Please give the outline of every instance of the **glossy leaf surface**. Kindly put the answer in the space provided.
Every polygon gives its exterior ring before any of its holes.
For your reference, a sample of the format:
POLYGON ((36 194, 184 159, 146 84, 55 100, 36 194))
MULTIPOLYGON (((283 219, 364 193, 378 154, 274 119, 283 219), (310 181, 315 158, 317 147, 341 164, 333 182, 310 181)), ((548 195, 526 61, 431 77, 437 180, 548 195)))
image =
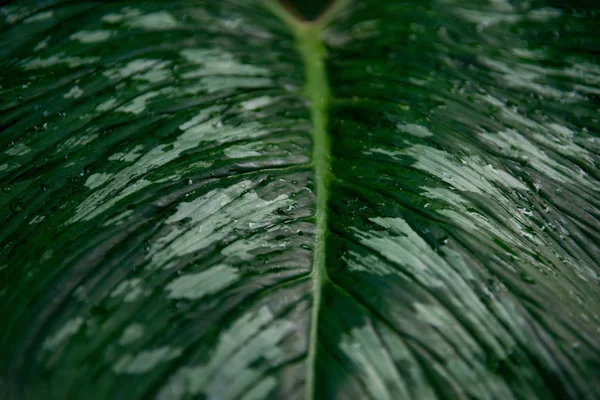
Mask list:
POLYGON ((600 248, 599 122, 600 70, 596 34, 597 10, 549 1, 364 1, 347 4, 323 31, 283 22, 261 1, 157 1, 73 2, 49 0, 36 2, 14 1, 0 8, 0 187, 0 314, 0 395, 10 399, 55 399, 468 398, 596 398, 600 387, 600 293, 598 287, 600 248))

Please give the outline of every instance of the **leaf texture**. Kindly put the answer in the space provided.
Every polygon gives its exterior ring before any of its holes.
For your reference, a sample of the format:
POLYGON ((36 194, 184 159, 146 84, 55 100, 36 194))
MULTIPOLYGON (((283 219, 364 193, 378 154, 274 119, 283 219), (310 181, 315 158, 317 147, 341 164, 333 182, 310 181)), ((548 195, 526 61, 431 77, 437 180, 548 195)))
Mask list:
POLYGON ((77 2, 50 0, 33 2, 13 1, 0 8, 0 187, 0 313, 4 318, 0 339, 0 396, 10 399, 206 399, 319 398, 424 399, 598 398, 600 377, 600 293, 598 289, 600 251, 599 118, 600 70, 595 29, 599 9, 548 1, 365 1, 349 3, 323 31, 316 25, 284 24, 263 1, 151 1, 77 2))

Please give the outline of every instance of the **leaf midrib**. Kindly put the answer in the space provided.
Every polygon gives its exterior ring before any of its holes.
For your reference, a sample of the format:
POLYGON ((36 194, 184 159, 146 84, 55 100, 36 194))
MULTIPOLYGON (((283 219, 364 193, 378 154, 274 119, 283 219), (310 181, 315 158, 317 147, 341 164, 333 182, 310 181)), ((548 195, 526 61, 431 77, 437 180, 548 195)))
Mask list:
POLYGON ((325 62, 326 51, 321 37, 323 30, 340 8, 345 7, 346 0, 335 1, 317 20, 310 22, 299 20, 276 0, 270 0, 266 4, 276 15, 286 23, 295 38, 296 47, 302 59, 305 79, 304 86, 304 96, 308 99, 312 129, 312 165, 315 175, 316 202, 315 219, 316 230, 311 273, 313 297, 308 345, 306 385, 306 400, 315 399, 317 351, 318 343, 318 323, 322 299, 323 286, 329 281, 326 265, 326 250, 328 231, 328 206, 330 194, 330 183, 332 179, 331 164, 331 147, 330 138, 327 132, 327 112, 331 97, 327 77, 325 62))
POLYGON ((317 26, 309 26, 296 33, 297 47, 302 58, 305 71, 305 96, 309 99, 313 138, 312 161, 315 174, 316 199, 315 222, 316 227, 312 269, 311 273, 313 293, 313 297, 307 365, 306 398, 313 399, 315 390, 315 378, 318 329, 318 321, 321 304, 323 287, 328 279, 326 264, 326 245, 328 230, 328 205, 330 192, 331 170, 331 142, 326 130, 327 126, 327 109, 330 97, 324 61, 326 51, 320 38, 321 29, 317 26))

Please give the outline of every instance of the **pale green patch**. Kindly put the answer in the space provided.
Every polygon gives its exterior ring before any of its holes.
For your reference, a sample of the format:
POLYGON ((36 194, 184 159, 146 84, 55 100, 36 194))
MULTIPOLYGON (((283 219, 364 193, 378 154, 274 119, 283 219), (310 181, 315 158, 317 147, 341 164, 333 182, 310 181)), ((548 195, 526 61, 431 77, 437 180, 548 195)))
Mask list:
POLYGON ((54 17, 54 12, 51 10, 43 12, 42 12, 27 18, 24 21, 24 23, 30 23, 42 21, 45 21, 54 17))
POLYGON ((558 99, 567 102, 581 101, 582 97, 574 93, 569 93, 550 86, 541 84, 536 82, 542 79, 548 74, 554 72, 551 70, 547 70, 541 67, 527 63, 514 63, 510 65, 500 61, 485 57, 479 57, 479 61, 496 72, 497 76, 501 78, 508 87, 534 92, 543 96, 558 99))
POLYGON ((108 158, 108 160, 113 161, 132 162, 139 158, 141 156, 141 152, 144 148, 144 146, 142 145, 137 145, 127 153, 116 153, 112 155, 108 158))
POLYGON ((123 302, 133 302, 137 300, 144 295, 144 291, 141 285, 141 280, 136 278, 132 279, 123 281, 111 292, 110 297, 123 297, 123 302))
POLYGON ((36 224, 42 222, 45 218, 45 216, 43 215, 39 215, 34 217, 30 220, 29 225, 31 225, 36 224))
POLYGON ((128 345, 142 338, 144 334, 144 325, 137 323, 135 323, 130 325, 124 330, 122 335, 119 339, 118 343, 123 346, 128 345))
POLYGON ((112 98, 97 106, 96 109, 98 111, 105 112, 103 111, 108 111, 112 109, 116 106, 118 102, 117 99, 113 98, 112 98))
POLYGON ((129 19, 128 24, 130 27, 153 31, 171 30, 180 26, 179 22, 173 17, 173 15, 165 11, 161 11, 138 16, 134 16, 129 19))
POLYGON ((152 59, 137 59, 132 61, 131 61, 121 67, 117 68, 109 69, 102 74, 113 80, 116 80, 131 77, 141 72, 149 70, 153 67, 168 65, 168 62, 161 62, 160 60, 152 59))
POLYGON ((31 150, 29 147, 22 143, 18 143, 5 151, 5 154, 12 156, 22 156, 27 154, 31 152, 31 150))
POLYGON ((63 53, 59 53, 46 58, 42 58, 38 57, 32 59, 30 58, 20 64, 27 70, 46 68, 54 66, 61 64, 65 64, 71 68, 75 68, 83 65, 96 63, 101 59, 98 57, 87 57, 83 58, 79 57, 73 57, 67 56, 63 53))
POLYGON ((124 17, 123 15, 115 13, 109 13, 111 14, 107 14, 101 18, 101 21, 107 23, 111 24, 115 24, 120 22, 123 21, 124 17))
POLYGON ((376 148, 365 151, 365 154, 380 153, 394 158, 400 155, 409 155, 416 159, 414 167, 427 172, 433 175, 459 190, 482 194, 495 194, 502 197, 501 192, 490 182, 496 182, 506 187, 527 191, 526 186, 507 172, 485 163, 477 156, 473 156, 460 160, 444 151, 418 144, 402 150, 389 150, 376 148))
POLYGON ((420 125, 412 124, 405 124, 399 123, 397 126, 398 129, 402 131, 410 134, 415 136, 423 138, 433 136, 433 133, 426 127, 420 125))
POLYGON ((129 103, 118 108, 117 107, 117 111, 126 113, 139 114, 143 112, 146 108, 146 103, 147 101, 160 95, 160 91, 152 91, 147 93, 146 93, 137 97, 129 103))
POLYGON ((7 6, 0 7, 0 13, 4 15, 6 23, 10 24, 14 24, 14 23, 19 21, 29 13, 28 9, 22 6, 13 5, 15 6, 5 5, 7 6))
POLYGON ((198 299, 216 293, 229 286, 239 278, 237 269, 227 265, 221 264, 210 267, 202 272, 192 274, 186 274, 179 277, 167 285, 165 289, 169 292, 168 297, 178 299, 184 298, 190 300, 198 299))
POLYGON ((259 156, 262 154, 256 150, 262 149, 264 147, 264 143, 259 143, 253 142, 255 143, 246 143, 232 146, 225 149, 224 152, 225 155, 230 158, 243 158, 259 156))
POLYGON ((357 369, 361 371, 360 378, 371 398, 375 399, 388 400, 399 398, 409 399, 410 395, 404 383, 404 381, 397 370, 392 359, 377 334, 369 324, 363 327, 355 328, 346 334, 342 336, 339 346, 357 369))
POLYGON ((113 371, 118 374, 142 374, 147 372, 156 367, 158 364, 169 361, 177 357, 182 353, 181 349, 165 346, 150 350, 146 350, 134 355, 128 354, 120 358, 114 366, 113 371))
POLYGON ((59 346, 63 343, 73 335, 79 331, 85 320, 81 317, 77 317, 67 321, 53 336, 49 337, 45 340, 43 344, 43 348, 47 350, 52 350, 59 346))
POLYGON ((239 103, 243 110, 252 111, 262 108, 266 106, 274 103, 277 99, 270 96, 262 96, 258 97, 239 103))
POLYGON ((111 13, 107 14, 101 18, 102 22, 113 24, 122 22, 127 19, 131 19, 139 16, 143 13, 138 9, 130 7, 126 7, 122 9, 122 14, 116 13, 111 13))
POLYGON ((148 256, 155 266, 169 266, 169 261, 201 249, 206 249, 241 230, 255 230, 269 225, 278 219, 274 210, 291 205, 293 201, 283 194, 272 200, 265 200, 257 196, 256 192, 248 190, 252 183, 248 180, 223 189, 216 189, 190 202, 180 204, 176 213, 167 219, 166 223, 170 224, 188 218, 188 223, 191 227, 179 227, 175 225, 170 233, 158 239, 152 246, 148 256))
MULTIPOLYGON (((469 360, 483 360, 487 356, 480 345, 456 318, 447 310, 439 306, 416 303, 414 305, 419 319, 435 328, 431 337, 426 339, 432 345, 435 352, 447 363, 443 366, 436 363, 435 368, 452 377, 451 379, 459 382, 460 386, 467 393, 474 397, 485 397, 488 392, 497 393, 502 398, 514 398, 511 391, 502 378, 485 367, 485 363, 479 362, 473 362, 469 360)), ((495 356, 503 359, 509 353, 506 348, 497 348, 501 353, 495 356)), ((491 337, 489 333, 495 331, 487 331, 486 336, 491 337)))
MULTIPOLYGON (((353 231, 361 244, 379 254, 393 264, 401 265, 426 287, 443 287, 444 285, 437 273, 438 266, 443 265, 444 261, 402 218, 377 218, 369 219, 386 230, 363 232, 357 229, 353 231)), ((392 273, 393 267, 389 265, 383 266, 378 268, 386 268, 392 273)))
POLYGON ((63 95, 64 98, 79 98, 85 92, 77 85, 76 85, 63 95))
POLYGON ((171 377, 166 385, 161 389, 157 398, 161 400, 176 400, 184 397, 198 395, 202 393, 209 399, 216 398, 224 400, 236 399, 243 395, 246 389, 265 376, 265 369, 275 367, 282 363, 285 359, 284 353, 278 346, 282 339, 294 331, 295 327, 292 322, 282 319, 275 319, 270 310, 266 306, 255 312, 248 312, 234 322, 232 326, 222 331, 218 343, 211 353, 207 362, 196 366, 189 366, 181 368, 171 377), (250 367, 257 359, 262 359, 266 365, 255 368, 250 367))
POLYGON ((89 176, 86 181, 84 185, 90 189, 94 189, 100 186, 101 186, 109 180, 113 174, 107 173, 97 173, 89 176))
POLYGON ((268 249, 275 250, 277 246, 281 246, 281 248, 285 248, 286 244, 286 241, 278 241, 277 245, 274 246, 269 244, 266 240, 263 240, 256 238, 250 239, 238 239, 221 250, 221 254, 238 261, 247 261, 252 260, 256 255, 252 253, 258 249, 268 249))
POLYGON ((80 42, 84 44, 87 44, 103 42, 110 38, 114 33, 114 32, 106 30, 82 30, 70 36, 70 40, 75 40, 80 42))
POLYGON ((222 106, 213 106, 203 110, 189 121, 179 126, 179 129, 183 131, 173 143, 160 145, 152 149, 143 155, 134 163, 114 174, 113 178, 108 183, 93 193, 77 207, 76 214, 68 223, 91 219, 99 215, 125 197, 142 189, 153 183, 141 177, 177 158, 182 152, 194 148, 202 141, 214 141, 218 143, 223 143, 240 139, 248 139, 262 136, 269 132, 264 130, 262 124, 255 122, 251 122, 238 126, 219 125, 219 117, 209 118, 215 113, 222 110, 222 106))
MULTIPOLYGON (((68 150, 72 150, 76 148, 84 146, 90 143, 94 140, 100 136, 96 133, 87 133, 80 136, 73 136, 61 143, 58 148, 57 153, 59 153, 68 150)), ((91 128, 94 129, 96 128, 91 128)))
POLYGON ((127 210, 110 219, 106 221, 103 225, 104 226, 108 226, 113 225, 117 226, 123 223, 125 219, 129 216, 133 214, 133 210, 127 210))
POLYGON ((186 49, 181 51, 181 55, 190 62, 197 64, 202 65, 200 69, 186 73, 181 76, 185 79, 193 79, 201 77, 220 75, 224 75, 228 76, 233 75, 238 76, 266 76, 270 75, 270 71, 263 67, 240 63, 232 54, 218 48, 211 49, 186 49))
POLYGON ((277 385, 277 380, 272 376, 268 376, 242 395, 241 400, 261 400, 269 398, 270 393, 277 385))
POLYGON ((540 60, 544 58, 545 58, 545 54, 541 49, 533 50, 526 49, 522 48, 514 48, 510 50, 516 55, 522 58, 530 60, 540 60))
POLYGON ((50 35, 43 40, 37 43, 35 47, 32 49, 36 52, 43 49, 47 47, 48 44, 51 37, 50 35))
POLYGON ((546 7, 542 8, 536 9, 529 11, 528 15, 529 19, 536 21, 543 22, 547 22, 551 19, 554 19, 559 17, 563 14, 562 10, 550 7, 546 7))
MULTIPOLYGON (((482 133, 481 137, 488 142, 496 144, 503 153, 513 156, 518 156, 536 170, 548 177, 560 182, 565 183, 569 182, 573 180, 573 175, 568 168, 560 164, 554 159, 550 157, 537 145, 513 129, 508 129, 497 133, 482 133)), ((582 183, 589 184, 589 183, 582 179, 582 183)))
MULTIPOLYGON (((428 381, 427 375, 425 371, 419 367, 419 362, 415 357, 412 350, 410 350, 399 336, 393 331, 387 327, 382 325, 377 325, 377 333, 380 335, 383 348, 387 349, 394 362, 402 366, 402 379, 410 389, 411 395, 406 396, 407 399, 435 399, 434 391, 428 381)), ((366 326, 363 330, 369 329, 366 326)), ((402 385, 399 381, 397 384, 402 385)))
POLYGON ((212 77, 204 77, 199 80, 200 83, 195 87, 188 88, 186 92, 193 94, 203 91, 210 93, 212 93, 229 90, 241 89, 267 88, 272 86, 273 82, 270 78, 256 77, 221 76, 214 76, 212 77))
POLYGON ((133 75, 132 79, 145 81, 155 83, 163 81, 171 77, 171 71, 167 67, 172 63, 169 61, 159 61, 161 62, 154 63, 148 70, 141 74, 133 75))
POLYGON ((513 13, 499 12, 486 12, 463 9, 458 9, 456 14, 465 20, 478 26, 479 30, 496 25, 500 23, 506 23, 513 24, 519 22, 522 18, 522 17, 513 13))

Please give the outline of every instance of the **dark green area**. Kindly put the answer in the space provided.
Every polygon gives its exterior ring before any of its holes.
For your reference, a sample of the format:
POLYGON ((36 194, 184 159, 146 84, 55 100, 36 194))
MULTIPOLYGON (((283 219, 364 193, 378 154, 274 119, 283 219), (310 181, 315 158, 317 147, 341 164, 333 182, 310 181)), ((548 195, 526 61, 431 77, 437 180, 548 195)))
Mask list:
POLYGON ((305 19, 309 20, 313 20, 317 18, 321 14, 324 9, 332 3, 328 0, 281 0, 282 4, 295 10, 305 19))

